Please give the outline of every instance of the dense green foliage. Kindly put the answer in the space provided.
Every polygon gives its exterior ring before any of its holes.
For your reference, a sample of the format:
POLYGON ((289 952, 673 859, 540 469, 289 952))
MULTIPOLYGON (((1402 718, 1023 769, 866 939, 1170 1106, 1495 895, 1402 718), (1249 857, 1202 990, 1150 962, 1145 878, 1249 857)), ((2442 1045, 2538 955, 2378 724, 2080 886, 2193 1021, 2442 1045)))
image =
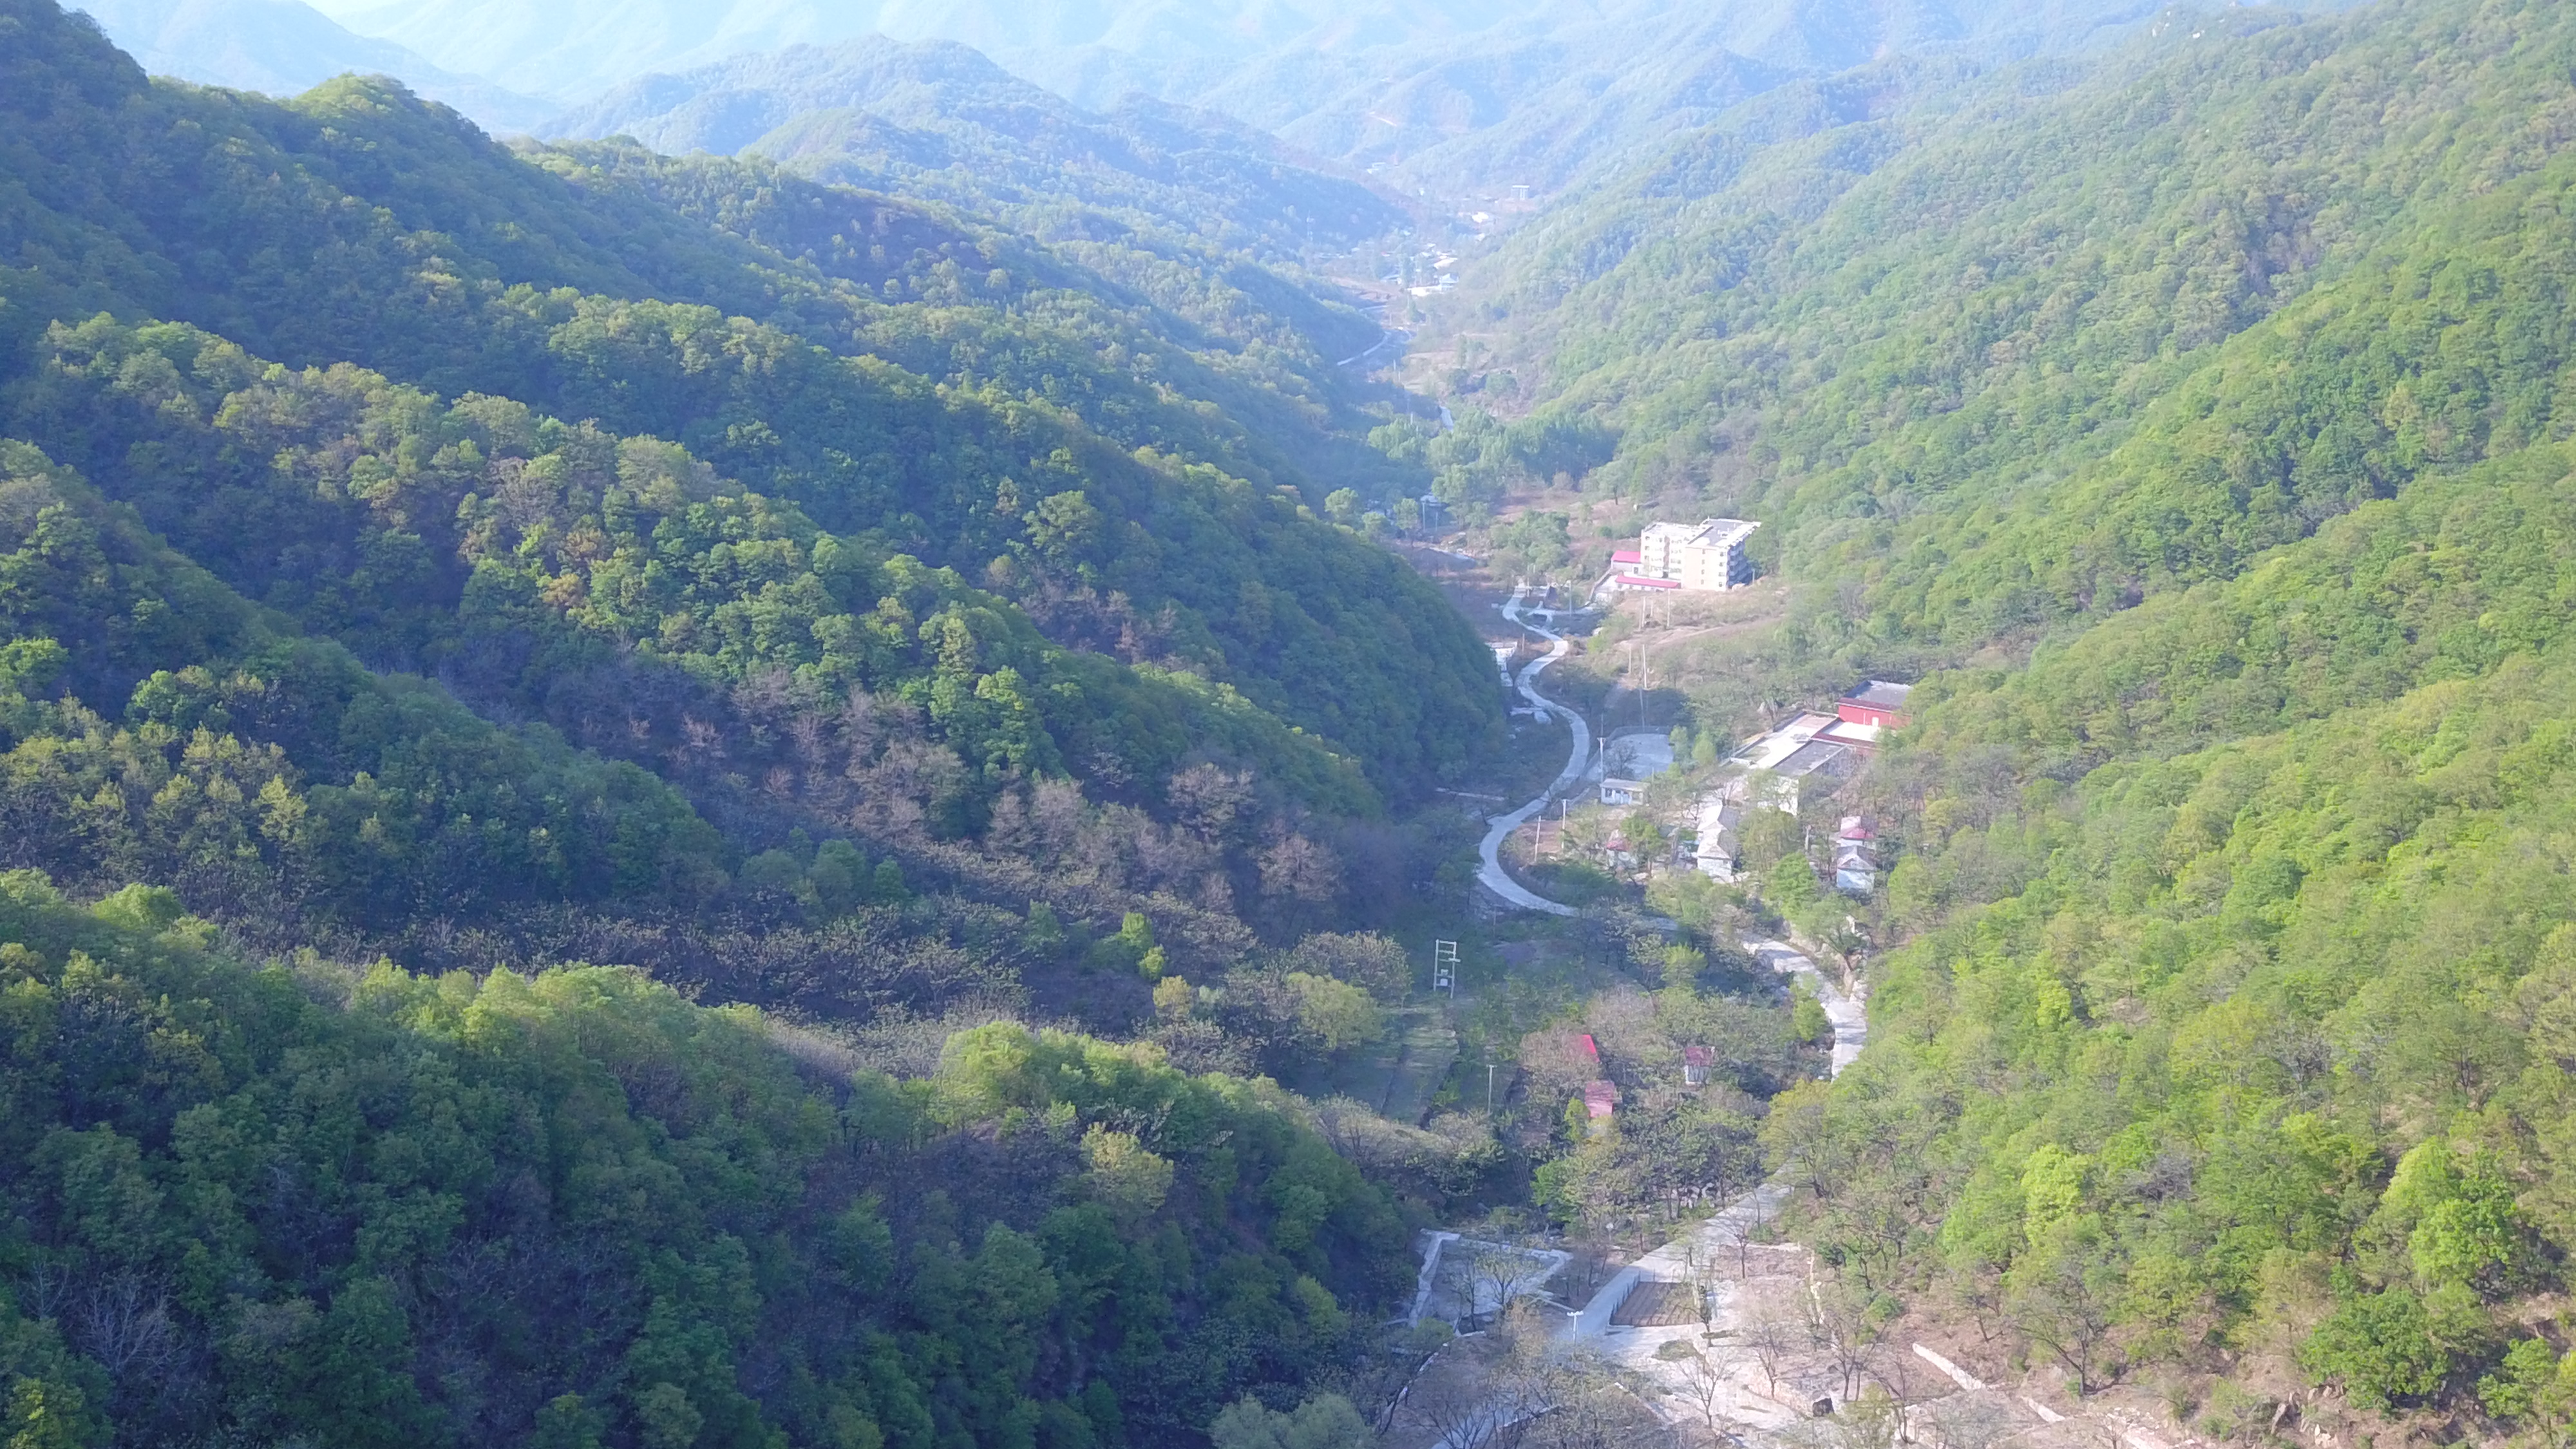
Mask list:
POLYGON ((1147 982, 1093 947, 1142 911, 1174 968, 1211 976, 1363 899, 1378 913, 1437 862, 1429 842, 1361 822, 1460 768, 1496 727, 1488 664, 1471 631, 1400 563, 1303 507, 1297 487, 1395 477, 1319 353, 1358 319, 1250 264, 1125 286, 1079 259, 981 223, 728 160, 666 161, 626 145, 514 153, 380 82, 341 81, 290 104, 149 82, 82 24, 31 0, 8 7, 0 92, 0 433, 35 440, 84 479, 13 452, 26 499, 59 490, 129 572, 134 599, 34 591, 15 636, 68 652, 56 676, 29 675, 22 748, 49 822, 123 770, 131 840, 111 856, 40 829, 10 847, 85 892, 138 876, 181 889, 190 908, 277 945, 319 938, 430 968, 580 957, 633 962, 727 995, 837 1014, 1084 983, 1071 1004, 1106 1025, 1145 1015, 1147 982), (386 794, 311 842, 328 872, 302 872, 251 801, 212 791, 205 828, 184 842, 147 802, 186 771, 199 725, 218 754, 276 755, 296 800, 386 794))
POLYGON ((673 162, 622 144, 512 151, 385 83, 343 79, 290 104, 151 81, 48 0, 0 0, 0 1038, 0 1436, 22 1445, 263 1443, 1053 1449, 1198 1443, 1229 1405, 1298 1406, 1319 1379, 1365 1371, 1381 1314, 1410 1283, 1405 1217, 1254 1071, 1299 1050, 1352 1048, 1411 987, 1404 951, 1379 936, 1305 934, 1386 916, 1441 846, 1383 813, 1462 768, 1497 726, 1488 655, 1433 588, 1303 496, 1415 486, 1365 435, 1369 400, 1322 359, 1376 337, 1356 314, 1240 258, 1057 249, 981 221, 713 157, 673 162), (1187 973, 1241 989, 1129 1046, 1011 1023, 1027 1007, 1127 1032, 1187 973))
POLYGON ((810 180, 760 159, 664 158, 622 142, 565 144, 521 153, 585 189, 628 193, 768 249, 756 269, 793 304, 790 313, 745 307, 842 350, 862 350, 962 389, 994 385, 1072 410, 1108 439, 1210 461, 1257 483, 1294 483, 1313 493, 1335 481, 1385 487, 1394 475, 1353 437, 1387 401, 1332 364, 1378 340, 1376 324, 1274 270, 1237 255, 1100 222, 1093 214, 1024 217, 1034 240, 990 217, 810 180))
MULTIPOLYGON (((1164 779, 1196 748, 1255 760, 1308 798, 1348 813, 1365 808, 1364 787, 1311 741, 1187 675, 1109 669, 1043 639, 1022 615, 946 573, 819 529, 797 509, 727 485, 679 446, 568 426, 511 402, 471 394, 453 407, 353 368, 287 373, 189 327, 127 330, 101 320, 50 337, 51 358, 16 411, 33 435, 85 462, 161 536, 238 588, 370 658, 437 673, 608 746, 602 707, 622 696, 668 695, 676 687, 604 682, 599 674, 673 675, 714 693, 773 676, 794 694, 840 702, 858 690, 926 712, 935 737, 985 782, 950 807, 980 810, 1005 778, 1065 773, 1068 759, 1128 778, 1164 779)), ((1100 525, 1081 488, 1037 500, 1006 558, 1037 574, 1079 559, 1100 525)), ((658 752, 682 743, 685 692, 647 721, 619 721, 623 748, 658 752)))
POLYGON ((2043 1341, 2091 1339, 2073 1367, 2098 1382, 2126 1358, 2199 1362, 2221 1349, 2290 1355, 2366 1402, 2465 1393, 2515 1336, 2512 1301, 2553 1282, 2572 1239, 2564 1018, 2576 908, 2562 825, 2571 789, 2566 651, 2555 649, 2292 730, 2153 762, 2104 765, 2072 792, 2034 791, 1980 823, 1947 796, 1915 838, 1932 859, 1899 873, 1945 874, 1954 886, 1993 882, 1959 865, 2014 860, 1996 904, 1964 912, 1889 959, 1873 1002, 1876 1042, 1806 1146, 1829 1185, 1817 1222, 1824 1240, 1892 1283, 1938 1263, 1967 1294, 1997 1299, 2043 1341), (2339 1315, 2398 1315, 2356 1334, 2395 1359, 2358 1358, 2339 1315))
POLYGON ((0 1088, 10 1299, 0 1299, 0 1365, 20 1442, 74 1446, 219 1436, 361 1445, 897 1446, 1164 1443, 1197 1431, 1242 1391, 1291 1384, 1343 1352, 1353 1324, 1332 1293, 1374 1303, 1407 1281, 1387 1204, 1264 1089, 1176 1072, 1145 1051, 999 1025, 956 1037, 936 1076, 901 1082, 776 1032, 750 1011, 700 1009, 630 971, 590 968, 472 977, 250 968, 226 956, 166 893, 136 887, 82 911, 23 872, 0 879, 0 1088))
POLYGON ((2004 744, 2047 773, 2061 775, 2133 753, 2167 753, 2215 740, 2262 734, 2359 704, 2394 698, 2421 684, 2483 674, 2513 655, 2550 648, 2565 636, 2576 576, 2573 458, 2563 443, 2516 452, 2492 464, 2423 479, 2393 499, 2371 502, 2323 526, 2312 540, 2268 554, 2237 576, 2154 598, 2034 657, 2025 670, 1937 675, 1919 696, 1926 718, 1920 745, 1938 757, 2004 744))
POLYGON ((719 841, 682 798, 644 771, 577 753, 549 735, 501 732, 426 686, 372 676, 341 650, 285 631, 20 444, 5 458, 7 615, 8 808, 17 825, 5 847, 21 862, 70 872, 89 885, 140 877, 188 883, 192 895, 246 917, 294 920, 306 913, 376 925, 514 900, 686 899, 722 885, 719 841), (309 904, 280 900, 310 890, 309 904))
MULTIPOLYGON (((1164 0, 932 0, 834 9, 677 0, 568 0, 537 10, 495 10, 468 0, 392 0, 351 19, 367 34, 397 41, 442 66, 533 94, 579 102, 628 83, 648 94, 680 72, 760 51, 782 71, 800 43, 826 55, 873 30, 908 41, 949 40, 976 47, 1014 73, 1084 105, 1124 112, 1135 93, 1220 110, 1277 133, 1306 153, 1367 169, 1409 193, 1492 202, 1517 183, 1546 194, 1593 167, 1618 161, 1765 88, 1921 47, 2004 57, 2080 49, 2143 20, 2131 0, 2015 0, 1942 8, 1867 5, 1819 10, 1776 3, 1698 4, 1683 0, 1617 0, 1574 8, 1527 0, 1424 4, 1398 0, 1216 0, 1176 11, 1164 0)), ((243 48, 257 54, 274 29, 244 26, 243 48)), ((730 96, 700 102, 720 117, 730 96)))

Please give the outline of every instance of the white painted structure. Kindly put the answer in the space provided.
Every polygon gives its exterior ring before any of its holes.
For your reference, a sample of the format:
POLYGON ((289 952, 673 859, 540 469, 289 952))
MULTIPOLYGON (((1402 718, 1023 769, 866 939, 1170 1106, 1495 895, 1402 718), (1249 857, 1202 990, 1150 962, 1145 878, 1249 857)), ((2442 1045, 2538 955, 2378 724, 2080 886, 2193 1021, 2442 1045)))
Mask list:
POLYGON ((1736 519, 1712 518, 1693 524, 1656 522, 1647 526, 1641 536, 1639 562, 1634 573, 1646 579, 1669 581, 1686 590, 1721 591, 1750 585, 1755 573, 1745 545, 1760 524, 1736 519))

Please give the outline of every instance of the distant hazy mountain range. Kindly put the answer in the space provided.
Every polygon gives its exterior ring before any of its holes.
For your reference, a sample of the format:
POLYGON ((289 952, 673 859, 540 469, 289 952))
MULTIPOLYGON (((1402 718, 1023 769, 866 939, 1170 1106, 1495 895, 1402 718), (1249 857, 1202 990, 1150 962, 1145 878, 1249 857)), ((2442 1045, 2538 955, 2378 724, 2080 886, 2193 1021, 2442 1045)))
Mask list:
POLYGON ((1370 170, 1403 187, 1447 196, 1523 184, 1542 194, 1563 187, 1595 162, 1711 121, 1730 107, 1796 76, 1838 72, 1895 54, 1946 54, 1977 63, 2085 50, 2127 33, 2168 8, 2167 0, 863 0, 320 0, 320 11, 297 0, 101 0, 93 9, 111 36, 157 71, 260 90, 293 90, 345 69, 386 71, 500 131, 539 129, 553 114, 578 109, 546 130, 584 132, 612 111, 627 125, 745 144, 790 119, 779 106, 814 89, 797 78, 745 87, 727 64, 800 45, 831 46, 871 35, 972 45, 1011 73, 1093 110, 1110 110, 1131 95, 1226 112, 1313 156, 1370 170))
POLYGON ((282 95, 299 93, 336 75, 351 72, 392 74, 426 97, 451 105, 496 132, 528 131, 562 107, 442 67, 399 43, 356 34, 300 0, 90 0, 83 6, 110 39, 150 71, 204 84, 282 95))
POLYGON ((650 72, 685 70, 798 43, 827 44, 874 32, 905 40, 946 39, 977 47, 1012 72, 1096 109, 1137 91, 1168 102, 1216 108, 1274 132, 1301 149, 1440 193, 1521 183, 1545 192, 1563 184, 1595 158, 1700 123, 1795 74, 1839 71, 1894 52, 1955 49, 1985 60, 2080 49, 2121 34, 2167 7, 2164 0, 1377 0, 870 0, 835 6, 803 0, 482 0, 324 0, 354 30, 401 43, 446 68, 573 103, 650 72))

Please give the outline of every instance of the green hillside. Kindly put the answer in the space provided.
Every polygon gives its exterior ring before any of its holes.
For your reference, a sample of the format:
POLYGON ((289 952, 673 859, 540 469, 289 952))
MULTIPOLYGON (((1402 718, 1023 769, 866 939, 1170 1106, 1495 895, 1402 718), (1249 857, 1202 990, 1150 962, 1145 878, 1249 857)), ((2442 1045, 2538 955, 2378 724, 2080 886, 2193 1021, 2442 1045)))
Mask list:
POLYGON ((2496 1435, 2555 1432, 2570 1408, 2545 1313, 2576 1231, 2569 1193, 2566 1003, 2576 908, 2566 857, 2568 659, 2552 648, 2303 726, 2174 757, 2102 766, 2068 791, 2027 788, 2004 802, 1936 793, 1912 830, 1890 903, 1936 925, 1878 968, 1872 1050, 1814 1119, 1776 1142, 1839 1178, 1808 1230, 1869 1282, 1901 1293, 1928 1286, 1998 1312, 2090 1386, 2177 1370, 2339 1388, 2365 1414, 2427 1407, 2496 1435))
POLYGON ((655 74, 726 68, 747 55, 863 44, 872 31, 905 42, 956 42, 976 48, 1016 76, 1101 112, 1122 110, 1133 95, 1224 112, 1341 165, 1370 168, 1409 195, 1493 201, 1519 183, 1546 194, 1713 118, 1745 97, 1795 79, 1837 73, 1891 54, 1949 53, 1989 61, 2098 47, 2151 24, 2160 8, 2123 0, 1981 3, 1842 4, 1803 0, 1610 0, 1572 7, 1514 0, 913 0, 837 6, 578 0, 532 9, 498 0, 325 0, 323 8, 364 35, 401 43, 442 66, 582 106, 655 74))
POLYGON ((1445 840, 1406 813, 1498 737, 1491 657, 1444 597, 1344 518, 1349 499, 1417 489, 1421 474, 1364 442, 1392 409, 1330 362, 1378 335, 1353 309, 1242 257, 1060 247, 944 205, 815 184, 753 161, 661 158, 624 143, 512 150, 385 82, 343 78, 289 103, 152 80, 50 0, 0 1, 0 1108, 0 1439, 61 1449, 222 1443, 700 1449, 1196 1446, 1247 1398, 1351 1428, 1412 1278, 1410 1230, 1447 1188, 1368 1181, 1258 1069, 1356 1033, 1411 987, 1404 948, 1371 934, 1445 863, 1445 840))
POLYGON ((1750 109, 1504 247, 1472 305, 1496 404, 1617 431, 1618 453, 1585 491, 1760 519, 1788 617, 1702 654, 1700 724, 1725 731, 1752 693, 1711 675, 1731 668, 1793 698, 1871 670, 1921 678, 1908 728, 1831 812, 1870 805, 1897 842, 1895 870, 1857 913, 1886 949, 1870 962, 1872 1045, 1852 1072, 1770 1114, 1769 1144, 1805 1188, 1795 1228, 1867 1296, 1972 1316, 2079 1391, 2151 1386, 2200 1433, 2252 1443, 2293 1412, 2315 1430, 2436 1442, 2556 1442, 2576 1413, 2576 1366, 2557 1316, 2576 1227, 2567 1188, 2564 1012, 2572 918, 2564 816, 2576 335, 2568 333, 2571 152, 2544 118, 2576 113, 2576 16, 2510 0, 2400 0, 2329 20, 2247 15, 2171 28, 2099 63, 1942 80, 1877 120, 1750 109))
MULTIPOLYGON (((1412 348, 1420 399, 1342 367, 1379 325, 1303 268, 1395 224, 1382 202, 1238 124, 1141 98, 1086 111, 955 45, 874 40, 729 60, 609 95, 553 143, 504 146, 386 82, 344 79, 284 104, 151 80, 48 0, 0 0, 0 1135, 0 1399, 18 1443, 1353 1449, 1373 1438, 1480 1449, 1475 1359, 1556 1407, 1506 1437, 1590 1449, 1697 1364, 1811 1414, 1782 1443, 1992 1449, 2021 1432, 2203 1449, 2556 1448, 2576 1424, 2576 224, 2576 8, 2540 0, 2391 0, 2341 11, 1944 4, 1041 6, 1068 87, 1146 78, 1402 180, 1571 188, 1490 211, 1412 348), (1471 920, 1458 888, 1485 801, 1557 769, 1544 727, 1508 732, 1477 631, 1378 539, 1431 491, 1498 583, 1585 583, 1650 518, 1755 518, 1760 588, 1621 604, 1545 676, 1604 725, 1672 728, 1678 763, 1617 812, 1570 799, 1529 859, 1583 914, 1471 920), (1730 1286, 1667 1345, 1506 1322, 1417 1382, 1432 1340, 1400 1326, 1422 1226, 1566 1245, 1575 1296, 1770 1173, 1800 1254, 1734 1233, 1730 1286), (1688 847, 1733 740, 1872 677, 1914 681, 1900 728, 1735 825, 1736 879, 1705 877, 1688 847), (1867 991, 1869 1046, 1831 1078, 1838 1005, 1761 938, 1789 940, 1867 991), (1886 858, 1868 883, 1825 878, 1839 820, 1866 810, 1886 858), (1461 991, 1425 1004, 1413 975, 1426 937, 1464 938, 1461 991), (1921 1343, 2010 1396, 1926 1399, 1921 1343), (2072 1411, 2054 1430, 1974 1417, 2018 1402, 2072 1411)), ((538 14, 409 0, 369 21, 419 47, 447 15, 571 69, 810 21, 752 6, 538 14)), ((904 12, 909 24, 994 31, 1030 15, 965 3, 904 12)))
MULTIPOLYGON (((31 7, 12 57, 13 256, 6 324, 32 350, 46 319, 84 319, 96 311, 187 321, 289 367, 352 363, 449 397, 473 392, 680 443, 725 475, 803 508, 820 524, 998 585, 1072 643, 1141 635, 1124 660, 1205 672, 1354 753, 1381 789, 1419 789, 1494 726, 1482 652, 1450 611, 1391 559, 1317 518, 1259 496, 1277 483, 1382 486, 1364 478, 1278 478, 1259 464, 1331 430, 1331 403, 1286 396, 1268 410, 1305 428, 1257 443, 1220 408, 1155 375, 1169 346, 1125 329, 1127 308, 1012 310, 1007 268, 969 274, 947 257, 895 282, 901 301, 725 231, 576 161, 560 176, 397 94, 342 81, 286 108, 218 93, 155 87, 92 36, 56 21, 49 45, 33 43, 45 18, 31 7), (991 572, 1025 525, 1018 511, 1075 492, 1094 515, 1050 567, 991 572), (1421 683, 1446 677, 1457 707, 1423 711, 1421 683), (871 351, 880 329, 890 341, 924 376, 871 351)), ((758 192, 760 176, 737 169, 720 186, 758 192)))
MULTIPOLYGON (((1110 1026, 1144 1014, 1149 980, 1075 983, 1157 945, 1175 970, 1222 974, 1255 942, 1330 923, 1341 902, 1429 878, 1437 858, 1382 832, 1346 856, 1345 835, 1460 769, 1498 724, 1488 656, 1456 612, 1389 554, 1308 510, 1258 456, 1368 457, 1381 478, 1402 476, 1284 368, 1223 363, 1230 349, 1287 358, 1298 322, 1214 301, 1241 345, 1036 244, 886 198, 831 191, 737 162, 672 163, 617 147, 520 157, 391 89, 344 80, 291 105, 149 82, 89 30, 31 2, 0 49, 7 192, 0 425, 130 512, 96 526, 150 529, 296 652, 334 643, 332 692, 391 691, 434 737, 481 715, 491 748, 565 761, 440 767, 461 799, 557 768, 642 789, 652 809, 584 805, 551 850, 637 831, 620 892, 544 888, 551 873, 388 839, 397 905, 281 898, 273 909, 153 868, 195 910, 284 945, 317 937, 439 968, 586 955, 636 963, 725 995, 838 1015, 1034 989, 1110 1026), (676 811, 695 841, 686 867, 655 865, 653 811, 676 811), (822 203, 856 216, 833 243, 822 203)), ((59 681, 97 719, 142 721, 138 682, 159 670, 186 681, 171 724, 230 718, 246 749, 296 748, 295 730, 234 697, 274 682, 250 645, 96 658, 64 629, 123 630, 88 616, 25 629, 72 652, 59 681)), ((392 788, 387 768, 330 751, 294 762, 315 789, 392 788)), ((123 884, 99 859, 42 833, 16 844, 88 890, 123 884)), ((481 829, 515 817, 461 809, 481 829)))
POLYGON ((1012 75, 965 46, 935 42, 904 45, 876 35, 831 46, 801 46, 629 82, 559 118, 544 133, 569 137, 625 136, 665 154, 758 152, 829 181, 950 200, 984 215, 1012 217, 1040 235, 1082 226, 1143 230, 1271 257, 1342 251, 1400 227, 1407 217, 1388 201, 1355 181, 1303 167, 1274 138, 1215 113, 1193 112, 1132 96, 1108 112, 1089 112, 1012 75))

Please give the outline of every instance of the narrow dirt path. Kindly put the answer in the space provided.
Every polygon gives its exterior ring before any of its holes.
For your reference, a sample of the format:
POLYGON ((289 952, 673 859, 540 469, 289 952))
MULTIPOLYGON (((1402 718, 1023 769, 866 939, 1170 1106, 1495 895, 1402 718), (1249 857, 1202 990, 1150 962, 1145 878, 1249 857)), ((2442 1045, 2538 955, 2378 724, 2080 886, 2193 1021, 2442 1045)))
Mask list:
POLYGON ((1540 795, 1511 813, 1489 817, 1489 829, 1480 844, 1479 882, 1501 900, 1516 908, 1569 917, 1579 914, 1575 907, 1538 895, 1516 882, 1500 862, 1500 847, 1506 838, 1584 776, 1591 750, 1591 731, 1582 714, 1541 694, 1535 686, 1538 675, 1567 654, 1570 646, 1564 636, 1523 619, 1520 606, 1527 589, 1518 585, 1501 610, 1508 621, 1553 643, 1547 654, 1523 667, 1516 680, 1517 691, 1533 706, 1568 723, 1572 735, 1569 759, 1563 771, 1540 795))

